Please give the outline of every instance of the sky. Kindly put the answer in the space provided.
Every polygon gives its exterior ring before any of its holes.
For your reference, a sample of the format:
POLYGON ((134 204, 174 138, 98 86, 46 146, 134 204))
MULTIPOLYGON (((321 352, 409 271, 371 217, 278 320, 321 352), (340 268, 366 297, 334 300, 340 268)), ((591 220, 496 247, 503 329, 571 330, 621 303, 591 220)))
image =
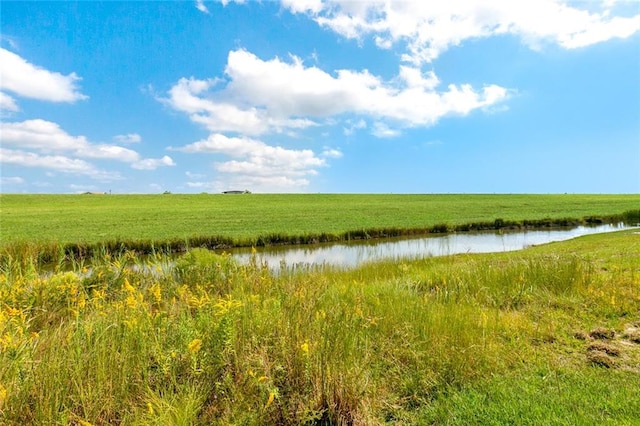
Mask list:
POLYGON ((0 2, 0 160, 2 193, 217 193, 231 189, 263 193, 640 193, 640 1, 493 0, 403 1, 370 0, 192 1, 84 1, 10 2, 0 2))

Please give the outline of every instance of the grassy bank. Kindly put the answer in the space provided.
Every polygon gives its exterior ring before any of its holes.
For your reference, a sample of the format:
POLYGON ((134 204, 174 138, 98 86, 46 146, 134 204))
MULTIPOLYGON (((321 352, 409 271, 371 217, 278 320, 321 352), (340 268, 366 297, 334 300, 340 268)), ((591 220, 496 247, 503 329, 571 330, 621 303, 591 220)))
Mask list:
POLYGON ((43 278, 27 259, 4 259, 0 280, 0 422, 8 424, 105 424, 109 423, 146 424, 538 424, 551 421, 567 424, 630 424, 640 418, 637 390, 640 383, 640 238, 636 231, 590 236, 513 253, 456 256, 407 262, 375 263, 351 270, 325 268, 275 275, 259 264, 239 265, 230 258, 195 249, 171 267, 159 256, 136 270, 123 267, 131 255, 94 260, 92 274, 86 276, 81 263, 74 272, 57 272, 43 278))
POLYGON ((46 261, 55 261, 59 256, 86 257, 98 253, 117 253, 128 249, 144 254, 159 251, 181 252, 194 247, 217 248, 282 244, 303 244, 456 231, 549 227, 622 220, 640 222, 640 195, 378 195, 303 194, 299 195, 248 194, 240 195, 12 195, 2 194, 0 198, 0 218, 3 252, 15 257, 36 254, 46 261))

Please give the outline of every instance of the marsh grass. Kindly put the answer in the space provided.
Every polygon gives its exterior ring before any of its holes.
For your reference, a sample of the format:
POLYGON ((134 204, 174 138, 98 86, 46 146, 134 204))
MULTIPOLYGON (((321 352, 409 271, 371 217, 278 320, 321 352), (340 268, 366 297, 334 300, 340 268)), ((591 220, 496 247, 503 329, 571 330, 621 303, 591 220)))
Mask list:
POLYGON ((531 425, 549 419, 571 419, 570 423, 625 422, 640 414, 634 395, 639 384, 640 347, 627 337, 640 318, 639 236, 625 232, 590 237, 515 253, 455 256, 417 260, 370 263, 355 269, 328 267, 283 270, 276 275, 254 258, 247 266, 203 249, 192 249, 172 267, 159 254, 143 263, 128 251, 116 257, 106 252, 92 260, 90 272, 81 262, 71 271, 58 270, 42 275, 35 259, 5 258, 0 265, 0 422, 7 424, 266 424, 468 424, 509 423, 521 418, 531 425), (607 370, 589 359, 596 351, 616 360, 607 370), (612 338, 603 343, 588 334, 598 328, 615 331, 612 338), (618 350, 615 358, 598 345, 618 350))

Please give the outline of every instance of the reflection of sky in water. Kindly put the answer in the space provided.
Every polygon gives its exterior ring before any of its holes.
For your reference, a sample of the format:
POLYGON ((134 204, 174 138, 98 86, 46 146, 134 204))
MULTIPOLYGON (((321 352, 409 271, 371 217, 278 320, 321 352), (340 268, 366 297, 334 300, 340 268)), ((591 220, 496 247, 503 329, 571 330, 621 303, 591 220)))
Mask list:
MULTIPOLYGON (((452 234, 411 239, 375 240, 357 243, 340 243, 328 245, 310 246, 266 247, 257 249, 257 258, 260 263, 266 262, 271 268, 279 268, 283 260, 288 265, 298 265, 327 264, 341 266, 355 266, 364 262, 386 259, 440 256, 463 253, 481 253, 519 250, 528 246, 566 240, 584 235, 625 229, 625 225, 602 225, 595 227, 581 227, 565 230, 540 230, 498 233, 474 233, 452 234)), ((242 262, 247 262, 251 255, 249 251, 231 251, 242 262)))

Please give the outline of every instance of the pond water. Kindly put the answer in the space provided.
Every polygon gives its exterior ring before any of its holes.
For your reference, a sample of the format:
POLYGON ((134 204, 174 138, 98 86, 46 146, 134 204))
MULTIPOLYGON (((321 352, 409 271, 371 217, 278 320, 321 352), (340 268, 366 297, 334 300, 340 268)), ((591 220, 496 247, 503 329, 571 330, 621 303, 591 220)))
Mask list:
MULTIPOLYGON (((325 264, 346 267, 353 267, 363 263, 388 259, 419 258, 466 253, 481 253, 513 251, 536 245, 566 240, 584 235, 616 231, 633 228, 622 223, 593 226, 582 226, 566 229, 463 233, 430 236, 415 238, 399 238, 370 240, 358 242, 338 243, 308 246, 295 246, 263 247, 257 248, 256 256, 259 263, 266 263, 271 269, 278 269, 282 267, 321 265, 325 264)), ((248 262, 251 257, 251 249, 235 249, 230 253, 241 262, 248 262)))

